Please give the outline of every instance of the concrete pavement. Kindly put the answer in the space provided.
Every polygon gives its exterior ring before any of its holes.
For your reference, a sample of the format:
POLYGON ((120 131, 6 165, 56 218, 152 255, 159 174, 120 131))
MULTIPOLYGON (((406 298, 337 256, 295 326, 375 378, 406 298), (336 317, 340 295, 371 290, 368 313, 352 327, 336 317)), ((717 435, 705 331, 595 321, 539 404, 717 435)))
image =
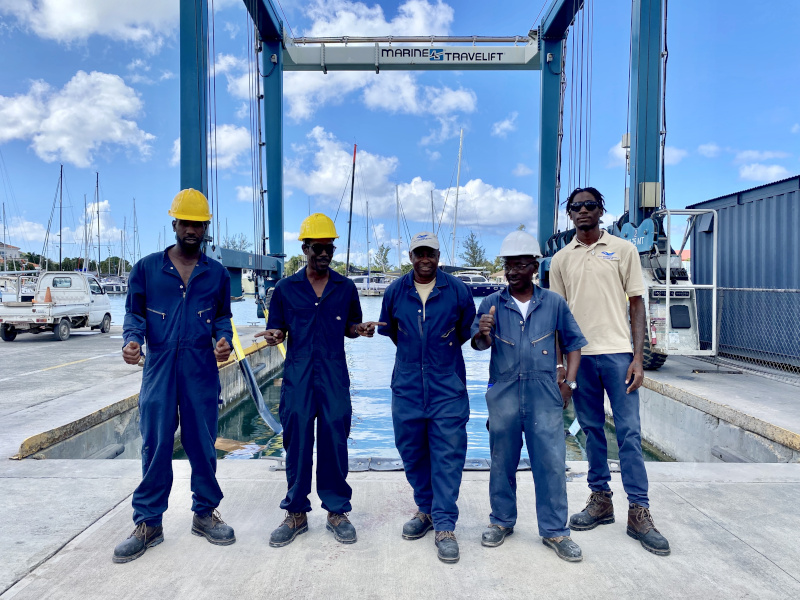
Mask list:
MULTIPOLYGON (((348 478, 354 490, 352 520, 358 530, 359 541, 350 547, 338 544, 324 527, 324 513, 313 493, 309 532, 284 549, 272 549, 266 544, 269 533, 284 517, 277 505, 285 491, 284 473, 269 471, 270 461, 220 461, 220 477, 226 497, 220 508, 226 521, 236 528, 237 544, 218 548, 191 534, 189 471, 186 462, 175 462, 176 479, 165 520, 165 542, 129 565, 111 563, 112 547, 132 530, 129 501, 108 502, 110 510, 0 598, 185 598, 511 598, 534 597, 561 598, 733 598, 786 599, 800 596, 800 545, 796 537, 800 522, 794 501, 800 492, 800 465, 709 465, 678 463, 648 463, 653 511, 657 525, 674 547, 671 557, 659 557, 645 551, 625 533, 626 504, 618 474, 613 477, 617 523, 572 535, 584 550, 584 562, 577 564, 564 563, 542 544, 536 530, 533 486, 529 472, 518 473, 519 519, 515 532, 500 548, 483 548, 478 541, 488 518, 488 473, 465 472, 459 503, 461 514, 457 530, 462 557, 457 565, 446 565, 436 560, 432 534, 414 543, 400 539, 401 524, 415 511, 410 490, 402 473, 355 473, 348 478)), ((571 512, 581 509, 586 495, 584 463, 570 463, 573 469, 568 487, 571 512)), ((130 461, 102 461, 111 465, 130 461)))

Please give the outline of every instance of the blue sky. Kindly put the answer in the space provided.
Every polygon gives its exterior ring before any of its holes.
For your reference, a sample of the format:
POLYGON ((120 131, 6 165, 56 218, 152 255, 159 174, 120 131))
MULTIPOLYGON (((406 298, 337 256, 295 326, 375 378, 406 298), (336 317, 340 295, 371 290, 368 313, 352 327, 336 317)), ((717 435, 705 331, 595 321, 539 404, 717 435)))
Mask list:
MULTIPOLYGON (((65 170, 64 255, 78 255, 78 245, 66 242, 82 237, 84 193, 92 204, 96 171, 100 173, 102 255, 117 254, 124 222, 129 245, 133 237, 132 202, 136 197, 140 241, 144 252, 155 251, 170 220, 165 213, 179 185, 179 167, 173 159, 179 128, 178 0, 140 0, 126 3, 101 0, 0 0, 0 201, 4 202, 10 243, 38 253, 42 247, 62 162, 65 170)), ((443 221, 443 245, 449 242, 459 130, 465 129, 457 240, 474 230, 493 259, 504 234, 522 223, 536 232, 539 95, 539 72, 286 73, 284 81, 285 231, 287 255, 299 253, 296 232, 309 209, 335 215, 347 178, 353 142, 359 146, 354 226, 354 255, 365 252, 365 201, 369 200, 373 236, 388 244, 397 239, 394 193, 397 184, 411 233, 429 227, 431 188, 439 212, 450 190, 443 221)), ((758 8, 742 0, 673 1, 669 4, 666 201, 674 208, 800 173, 799 47, 796 40, 800 3, 793 0, 774 0, 758 8)), ((295 35, 523 35, 531 28, 544 2, 505 0, 501 6, 475 1, 412 0, 369 2, 282 0, 286 18, 295 35)), ((247 108, 247 15, 241 0, 215 0, 217 138, 220 232, 241 233, 253 240, 249 119, 247 108)), ((625 177, 618 146, 626 127, 630 2, 597 2, 594 11, 593 86, 589 183, 604 192, 612 215, 621 213, 625 177)), ((340 212, 336 225, 344 237, 347 218, 340 212)), ((57 239, 57 223, 51 227, 51 240, 57 239)), ((48 254, 58 256, 58 249, 51 244, 48 254)))

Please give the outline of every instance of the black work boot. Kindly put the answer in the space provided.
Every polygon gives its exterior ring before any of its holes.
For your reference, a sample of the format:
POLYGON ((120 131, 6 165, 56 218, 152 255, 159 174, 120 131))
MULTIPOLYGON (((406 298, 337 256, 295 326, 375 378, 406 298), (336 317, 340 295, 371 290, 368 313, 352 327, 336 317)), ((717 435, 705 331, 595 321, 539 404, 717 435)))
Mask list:
POLYGON ((458 562, 459 558, 459 547, 454 532, 450 531, 437 531, 435 535, 435 544, 437 548, 437 557, 443 562, 452 564, 458 562))
POLYGON ((279 527, 272 532, 270 536, 269 543, 270 547, 282 547, 287 545, 293 541, 297 536, 308 531, 307 513, 303 512, 295 513, 287 512, 285 518, 279 527))
POLYGON ((610 524, 615 522, 614 511, 612 500, 613 492, 609 491, 592 491, 587 501, 586 507, 582 511, 571 516, 569 524, 570 528, 577 531, 584 531, 593 529, 599 525, 606 524, 610 524))
POLYGON ((414 540, 419 539, 425 536, 427 532, 433 529, 433 525, 431 515, 418 511, 413 518, 404 524, 402 532, 402 538, 408 540, 414 540))
POLYGON ((568 562, 578 562, 582 561, 582 552, 579 546, 568 536, 560 536, 552 538, 542 538, 543 544, 553 549, 558 557, 568 562))
POLYGON ((112 559, 114 563, 126 563, 134 560, 143 555, 147 548, 155 546, 164 541, 162 525, 153 527, 147 526, 145 522, 141 522, 136 526, 134 530, 128 538, 120 543, 115 547, 112 559))
POLYGON ((333 532, 335 539, 341 543, 346 544, 354 544, 357 540, 356 530, 349 520, 347 514, 343 513, 338 513, 328 512, 326 527, 329 531, 333 532))
POLYGON ((634 503, 630 503, 628 514, 627 534, 631 537, 640 541, 641 545, 648 551, 657 555, 664 556, 669 555, 671 551, 668 541, 655 527, 649 508, 634 503))
POLYGON ((215 508, 212 513, 202 518, 198 514, 194 514, 191 531, 193 535, 204 537, 211 543, 215 545, 227 546, 233 544, 236 540, 233 528, 223 522, 218 511, 215 508))
POLYGON ((505 527, 492 523, 491 522, 487 529, 482 533, 481 544, 486 547, 496 547, 503 544, 505 538, 513 533, 513 527, 505 527))

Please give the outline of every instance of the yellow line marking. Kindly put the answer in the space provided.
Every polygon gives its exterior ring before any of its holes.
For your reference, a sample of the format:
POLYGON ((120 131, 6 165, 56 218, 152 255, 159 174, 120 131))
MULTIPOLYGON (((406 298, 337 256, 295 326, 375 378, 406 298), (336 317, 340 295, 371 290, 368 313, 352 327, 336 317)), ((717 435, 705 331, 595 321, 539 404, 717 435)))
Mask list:
POLYGON ((44 372, 89 361, 105 357, 121 354, 121 350, 119 351, 78 360, 49 367, 28 372, 17 374, 10 377, 0 378, 0 382, 7 381, 16 378, 44 372))

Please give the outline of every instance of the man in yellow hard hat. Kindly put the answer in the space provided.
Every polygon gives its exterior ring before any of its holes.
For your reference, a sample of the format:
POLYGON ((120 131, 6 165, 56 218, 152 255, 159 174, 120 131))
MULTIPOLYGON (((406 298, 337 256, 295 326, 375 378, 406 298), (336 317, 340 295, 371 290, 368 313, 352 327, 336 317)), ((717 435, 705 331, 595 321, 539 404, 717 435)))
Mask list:
POLYGON ((356 531, 347 516, 351 509, 352 490, 346 481, 348 470, 347 440, 350 430, 352 410, 349 389, 350 384, 344 349, 344 338, 372 337, 379 322, 362 322, 362 313, 355 283, 329 268, 335 249, 334 240, 338 238, 333 221, 323 214, 314 213, 302 222, 299 237, 309 265, 293 275, 279 281, 274 290, 269 307, 267 330, 256 335, 263 336, 269 345, 280 344, 289 333, 279 411, 286 457, 287 495, 279 506, 288 512, 282 524, 271 534, 269 544, 273 547, 286 546, 308 529, 307 513, 312 509, 308 498, 311 489, 314 445, 314 421, 317 420, 317 492, 328 515, 326 526, 340 543, 349 544, 357 542, 356 531))
POLYGON ((132 535, 114 548, 113 561, 119 563, 129 562, 163 541, 162 516, 166 509, 172 482, 172 457, 175 431, 180 424, 181 440, 192 468, 193 516, 191 532, 216 545, 229 545, 235 542, 234 530, 222 521, 217 510, 223 495, 215 476, 218 403, 221 391, 217 363, 226 361, 232 351, 228 341, 232 339, 229 274, 221 264, 207 258, 201 249, 211 216, 205 195, 193 189, 186 189, 176 195, 169 211, 177 243, 162 251, 148 255, 133 266, 129 279, 123 334, 123 359, 134 366, 140 362, 142 345, 146 342, 148 355, 145 364, 139 401, 143 478, 133 495, 133 517, 136 527, 132 535))

